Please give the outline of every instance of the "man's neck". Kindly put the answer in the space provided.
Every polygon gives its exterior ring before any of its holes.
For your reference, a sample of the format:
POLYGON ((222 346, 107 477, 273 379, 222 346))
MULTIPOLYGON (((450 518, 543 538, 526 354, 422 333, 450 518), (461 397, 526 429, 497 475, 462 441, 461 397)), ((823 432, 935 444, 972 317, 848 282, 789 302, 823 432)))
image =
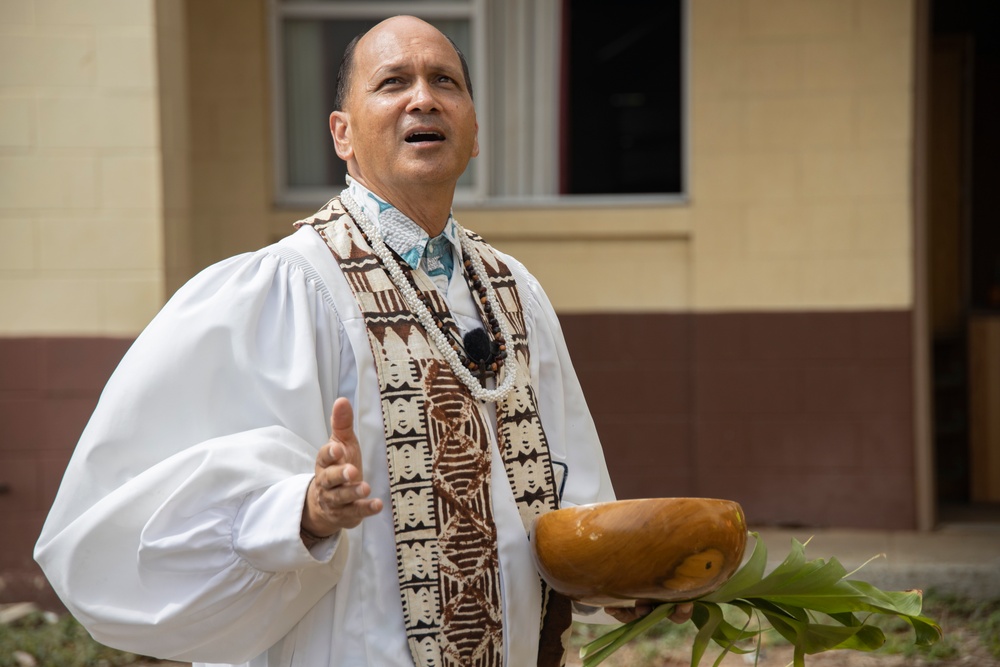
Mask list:
POLYGON ((392 205, 426 231, 432 239, 442 232, 449 218, 454 192, 454 186, 441 188, 436 188, 432 186, 403 190, 394 189, 383 184, 373 184, 354 176, 358 182, 384 201, 392 205))

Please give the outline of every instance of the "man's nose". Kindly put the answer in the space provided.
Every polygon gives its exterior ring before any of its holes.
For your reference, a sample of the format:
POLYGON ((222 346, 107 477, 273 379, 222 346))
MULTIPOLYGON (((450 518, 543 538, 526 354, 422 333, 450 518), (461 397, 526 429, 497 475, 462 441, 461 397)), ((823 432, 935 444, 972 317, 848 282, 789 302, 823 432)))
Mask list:
POLYGON ((418 77, 415 81, 411 89, 411 95, 407 110, 410 111, 418 111, 426 113, 439 108, 435 92, 430 82, 422 77, 418 77))

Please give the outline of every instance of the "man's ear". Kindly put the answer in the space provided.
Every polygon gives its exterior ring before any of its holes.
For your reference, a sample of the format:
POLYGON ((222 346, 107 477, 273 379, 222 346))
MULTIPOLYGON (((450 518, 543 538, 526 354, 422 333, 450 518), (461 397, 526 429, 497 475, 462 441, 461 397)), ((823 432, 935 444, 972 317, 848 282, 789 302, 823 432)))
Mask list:
POLYGON ((480 151, 478 140, 478 134, 479 128, 478 121, 476 121, 475 126, 474 145, 473 145, 471 157, 477 157, 480 151))
POLYGON ((337 155, 346 162, 350 160, 353 156, 353 147, 348 113, 344 111, 333 111, 330 116, 330 129, 337 155))

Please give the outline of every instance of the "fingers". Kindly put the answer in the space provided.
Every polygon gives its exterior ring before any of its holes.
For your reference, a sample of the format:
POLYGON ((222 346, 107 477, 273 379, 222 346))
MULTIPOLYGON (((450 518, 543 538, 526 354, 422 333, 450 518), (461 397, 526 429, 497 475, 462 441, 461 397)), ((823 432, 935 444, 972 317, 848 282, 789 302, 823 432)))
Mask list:
POLYGON ((331 441, 324 445, 317 454, 316 465, 318 469, 324 469, 331 466, 348 464, 346 456, 346 449, 342 443, 331 441))
POLYGON ((360 473, 353 465, 348 464, 344 465, 332 465, 318 470, 314 478, 314 482, 319 488, 321 493, 335 494, 339 492, 346 498, 347 490, 355 496, 344 502, 349 502, 366 496, 368 491, 368 485, 361 480, 360 473), (360 494, 362 486, 365 490, 360 494))
POLYGON ((347 398, 337 398, 331 411, 331 439, 318 450, 315 463, 315 474, 309 485, 302 517, 302 527, 310 533, 319 536, 331 535, 343 528, 354 528, 365 518, 381 512, 383 505, 382 499, 368 499, 371 492, 371 486, 364 481, 360 447, 353 428, 353 409, 347 398))
POLYGON ((350 402, 344 398, 339 398, 334 404, 331 414, 331 428, 333 432, 330 441, 320 448, 316 458, 314 481, 324 490, 332 490, 343 485, 350 485, 363 481, 360 450, 353 432, 353 412, 350 402))
POLYGON ((341 397, 336 400, 331 411, 330 423, 331 433, 329 444, 321 449, 317 458, 317 468, 344 463, 349 463, 357 467, 360 472, 362 467, 360 446, 353 428, 353 409, 348 399, 341 397))
POLYGON ((630 607, 605 607, 605 611, 616 620, 622 623, 628 623, 649 614, 653 609, 653 604, 638 603, 634 606, 630 607))
MULTIPOLYGON (((605 607, 605 611, 611 616, 620 622, 627 623, 646 616, 653 611, 657 603, 641 602, 637 602, 634 607, 605 607)), ((676 603, 673 610, 668 617, 673 623, 682 624, 690 620, 693 612, 693 604, 689 602, 676 603)))
MULTIPOLYGON (((352 483, 336 483, 337 473, 331 471, 332 481, 325 482, 316 477, 310 483, 303 512, 302 525, 312 534, 322 536, 331 535, 344 528, 354 528, 364 519, 382 511, 383 503, 380 498, 369 499, 371 488, 366 482, 352 483), (334 484, 327 488, 326 483, 334 484)), ((335 470, 329 467, 327 471, 335 470)))
POLYGON ((604 611, 618 622, 623 623, 627 623, 634 619, 634 613, 631 608, 615 607, 605 607, 604 611))
POLYGON ((382 508, 382 499, 374 498, 372 499, 360 499, 337 507, 334 512, 337 516, 338 522, 342 528, 352 528, 356 526, 364 519, 379 513, 382 508))
POLYGON ((675 606, 674 610, 668 617, 673 623, 683 624, 691 619, 693 612, 693 603, 689 602, 679 603, 675 606))

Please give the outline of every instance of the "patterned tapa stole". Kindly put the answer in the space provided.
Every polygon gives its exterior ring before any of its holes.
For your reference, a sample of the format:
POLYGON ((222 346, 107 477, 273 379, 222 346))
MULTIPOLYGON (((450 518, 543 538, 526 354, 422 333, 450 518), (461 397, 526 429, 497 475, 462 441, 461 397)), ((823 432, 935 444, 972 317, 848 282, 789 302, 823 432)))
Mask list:
MULTIPOLYGON (((489 431, 477 401, 455 375, 413 314, 338 199, 334 199, 312 217, 296 224, 311 224, 328 243, 354 293, 366 323, 381 391, 402 606, 410 650, 417 667, 500 667, 503 663, 503 620, 496 533, 490 494, 491 462, 489 431)), ((529 360, 524 317, 514 278, 485 242, 469 233, 482 259, 512 333, 504 372, 517 372, 517 383, 507 399, 497 404, 498 442, 507 474, 526 531, 535 517, 558 507, 556 480, 529 376, 529 360)), ((571 623, 571 603, 540 581, 543 603, 538 667, 558 667, 565 663, 563 642, 571 623)), ((452 324, 450 312, 429 279, 418 271, 413 276, 440 318, 452 324)))

